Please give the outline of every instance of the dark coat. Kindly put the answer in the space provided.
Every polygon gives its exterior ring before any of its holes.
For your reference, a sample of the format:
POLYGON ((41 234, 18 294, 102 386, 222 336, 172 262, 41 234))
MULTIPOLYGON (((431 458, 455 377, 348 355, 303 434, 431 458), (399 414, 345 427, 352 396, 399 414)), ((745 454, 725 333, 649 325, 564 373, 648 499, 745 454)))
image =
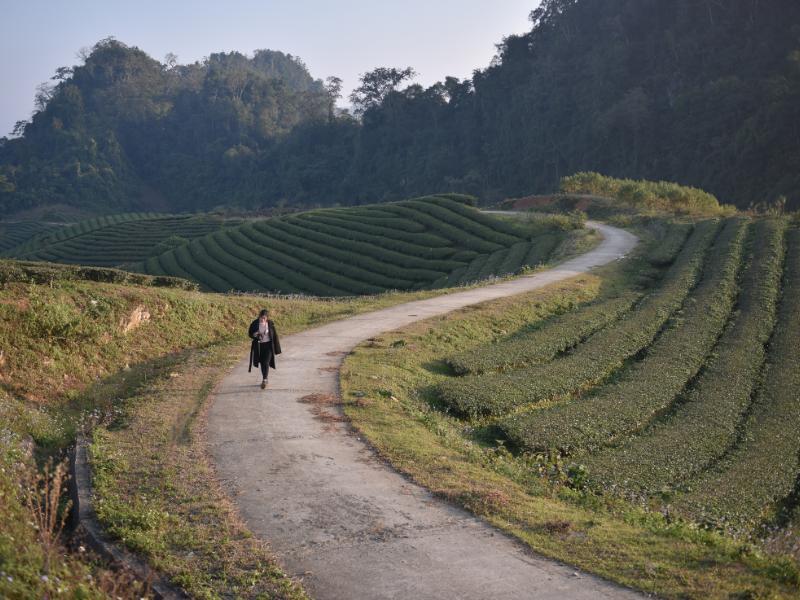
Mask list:
MULTIPOLYGON (((261 360, 259 343, 257 337, 259 326, 259 319, 255 319, 251 324, 248 331, 248 336, 252 341, 251 345, 249 366, 248 371, 251 371, 253 366, 258 367, 261 360)), ((276 369, 275 360, 275 356, 281 353, 281 348, 278 333, 272 320, 268 320, 268 325, 271 337, 272 345, 272 352, 270 356, 270 367, 276 369)))

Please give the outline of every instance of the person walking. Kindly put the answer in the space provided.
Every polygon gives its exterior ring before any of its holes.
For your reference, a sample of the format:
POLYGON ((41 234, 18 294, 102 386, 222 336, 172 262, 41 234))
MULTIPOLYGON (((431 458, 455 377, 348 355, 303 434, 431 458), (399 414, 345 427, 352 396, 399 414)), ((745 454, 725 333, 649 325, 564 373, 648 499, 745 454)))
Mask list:
POLYGON ((269 317, 268 309, 263 309, 249 327, 249 337, 252 339, 248 372, 255 366, 261 368, 262 378, 261 388, 265 389, 268 382, 269 367, 276 368, 275 357, 281 350, 278 333, 273 322, 269 317))

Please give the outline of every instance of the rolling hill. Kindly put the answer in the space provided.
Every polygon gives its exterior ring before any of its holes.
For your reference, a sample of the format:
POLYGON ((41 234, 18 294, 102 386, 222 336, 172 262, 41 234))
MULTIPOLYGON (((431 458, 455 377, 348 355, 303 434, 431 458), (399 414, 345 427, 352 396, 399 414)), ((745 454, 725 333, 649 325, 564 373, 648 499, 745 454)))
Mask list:
POLYGON ((222 292, 231 290, 246 291, 296 293, 330 296, 379 293, 390 289, 409 290, 451 286, 517 272, 526 265, 533 266, 544 263, 564 236, 563 230, 546 219, 524 225, 513 223, 482 213, 460 201, 459 197, 434 196, 401 202, 344 209, 325 209, 272 219, 245 223, 238 227, 224 229, 148 259, 142 268, 147 274, 176 276, 197 281, 206 289, 222 292))

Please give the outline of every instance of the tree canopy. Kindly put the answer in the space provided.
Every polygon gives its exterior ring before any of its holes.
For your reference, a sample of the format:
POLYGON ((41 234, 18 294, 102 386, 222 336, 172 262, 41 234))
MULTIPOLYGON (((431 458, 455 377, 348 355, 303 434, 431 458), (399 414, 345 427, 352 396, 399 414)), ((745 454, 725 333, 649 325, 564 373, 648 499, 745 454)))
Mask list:
POLYGON ((235 52, 212 54, 201 62, 183 66, 171 55, 162 63, 112 38, 97 43, 80 66, 58 68, 52 82, 37 91, 37 113, 14 129, 19 137, 0 140, 0 210, 3 214, 44 204, 65 203, 100 211, 154 209, 206 209, 222 205, 258 207, 283 203, 332 204, 394 199, 445 190, 469 193, 493 199, 555 190, 562 177, 586 170, 621 178, 667 180, 704 189, 740 207, 787 198, 789 207, 800 207, 800 4, 793 0, 611 0, 545 0, 531 15, 531 31, 502 40, 493 63, 464 80, 451 77, 426 88, 412 82, 413 68, 380 67, 364 75, 352 98, 356 115, 334 109, 341 92, 340 79, 315 80, 299 58, 265 49, 249 57, 235 52))

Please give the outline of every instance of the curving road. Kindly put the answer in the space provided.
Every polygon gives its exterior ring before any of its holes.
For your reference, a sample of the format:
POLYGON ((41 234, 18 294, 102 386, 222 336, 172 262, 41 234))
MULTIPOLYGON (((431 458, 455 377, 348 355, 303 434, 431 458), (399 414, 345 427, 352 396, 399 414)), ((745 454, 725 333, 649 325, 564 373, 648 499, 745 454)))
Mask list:
POLYGON ((437 499, 381 462, 345 423, 315 418, 313 405, 299 400, 312 393, 338 395, 338 369, 345 355, 359 343, 388 330, 472 304, 534 290, 619 259, 635 246, 637 239, 623 230, 590 222, 605 237, 596 249, 547 271, 488 286, 400 305, 339 321, 281 339, 284 350, 266 392, 259 390, 260 374, 247 373, 247 360, 240 362, 217 388, 209 411, 207 436, 221 481, 233 497, 247 525, 256 536, 269 542, 289 575, 300 577, 311 596, 320 599, 381 599, 594 598, 640 598, 638 594, 533 553, 472 515, 437 499))

